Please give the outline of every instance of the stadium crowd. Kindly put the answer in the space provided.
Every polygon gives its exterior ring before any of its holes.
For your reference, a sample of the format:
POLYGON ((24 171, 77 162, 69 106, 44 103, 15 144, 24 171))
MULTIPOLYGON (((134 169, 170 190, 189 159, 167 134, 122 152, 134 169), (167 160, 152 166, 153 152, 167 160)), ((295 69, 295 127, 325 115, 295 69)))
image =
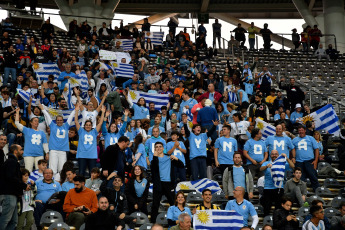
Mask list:
MULTIPOLYGON (((79 230, 83 225, 87 229, 124 229, 126 224, 131 228, 137 226, 138 219, 131 214, 137 212, 151 215, 151 222, 155 223, 159 213, 161 200, 164 195, 170 205, 165 216, 170 229, 191 229, 193 214, 200 210, 216 209, 234 210, 243 216, 243 229, 256 229, 259 221, 258 213, 251 201, 256 187, 259 191, 264 217, 273 213, 272 225, 265 225, 262 229, 300 229, 298 215, 292 211, 292 207, 309 207, 309 218, 305 218, 303 229, 345 229, 345 202, 338 206, 341 217, 332 222, 324 215, 323 200, 308 201, 307 178, 314 192, 319 188, 317 167, 320 161, 332 162, 328 155, 327 140, 322 139, 323 133, 316 131, 312 121, 307 121, 303 126, 302 118, 317 110, 304 103, 305 93, 291 77, 288 82, 283 78, 279 80, 277 88, 273 84, 277 79, 265 65, 256 73, 257 59, 252 63, 238 61, 231 66, 229 59, 223 73, 208 61, 217 55, 216 50, 207 47, 205 37, 208 33, 202 23, 199 28, 198 38, 194 42, 186 31, 175 32, 178 26, 172 19, 169 23, 170 32, 161 46, 154 46, 144 34, 150 30, 150 24, 146 18, 141 31, 135 28, 131 31, 122 23, 113 29, 105 23, 99 29, 84 22, 78 26, 76 19, 71 22, 67 36, 75 40, 77 50, 75 55, 63 47, 54 44, 55 30, 48 19, 42 26, 40 38, 27 36, 23 42, 19 39, 12 43, 11 30, 12 26, 9 20, 2 24, 1 49, 5 51, 2 60, 4 74, 1 89, 1 121, 3 133, 0 137, 0 203, 1 207, 0 230, 30 229, 34 223, 38 229, 43 228, 41 220, 49 209, 59 213, 67 224, 79 230), (208 177, 208 170, 213 175, 222 174, 222 189, 227 202, 219 206, 212 203, 212 192, 209 188, 202 191, 202 202, 193 209, 186 206, 187 199, 183 191, 174 192, 178 183, 184 181, 194 181, 208 177), (99 56, 99 50, 122 52, 122 48, 118 39, 133 38, 133 49, 129 52, 135 73, 131 80, 118 76, 110 69, 103 70, 99 56), (86 95, 82 95, 81 88, 75 87, 69 99, 63 96, 64 84, 85 69, 88 79, 88 90, 86 95), (40 82, 33 69, 36 63, 56 63, 61 71, 60 77, 49 76, 48 81, 40 82), (154 101, 147 104, 143 96, 135 104, 131 99, 131 90, 157 95, 169 95, 169 102, 158 109, 154 101), (271 171, 273 163, 279 157, 286 159, 285 174, 291 173, 282 186, 277 187, 271 171), (263 139, 262 128, 256 126, 257 119, 274 124, 276 134, 263 139), (52 109, 67 110, 70 98, 75 107, 68 117, 51 114, 52 109), (25 100, 17 93, 18 88, 31 94, 30 98, 25 100), (152 206, 148 206, 149 194, 152 199, 152 206), (260 178, 261 184, 255 185, 256 178, 260 178), (275 210, 271 208, 274 202, 275 210)), ((246 30, 240 26, 234 31, 236 40, 242 42, 238 48, 244 47, 246 30)), ((214 44, 221 35, 221 26, 217 20, 213 26, 214 44)), ((259 33, 248 27, 250 48, 254 48, 253 33, 259 33)), ((265 24, 265 49, 270 47, 270 37, 265 24)), ((344 169, 332 169, 342 176, 344 169)), ((156 224, 151 229, 162 229, 162 225, 156 224)), ((320 46, 312 43, 315 50, 320 46)))

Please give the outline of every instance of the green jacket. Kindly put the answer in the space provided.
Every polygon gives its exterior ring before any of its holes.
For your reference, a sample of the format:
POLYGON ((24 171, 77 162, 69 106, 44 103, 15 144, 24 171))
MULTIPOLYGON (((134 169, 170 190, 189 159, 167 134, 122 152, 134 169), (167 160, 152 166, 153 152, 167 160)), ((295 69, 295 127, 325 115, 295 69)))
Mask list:
MULTIPOLYGON (((172 227, 171 226, 170 230, 181 230, 179 226, 180 225, 176 225, 172 227)), ((188 229, 191 230, 193 230, 193 228, 188 229)))

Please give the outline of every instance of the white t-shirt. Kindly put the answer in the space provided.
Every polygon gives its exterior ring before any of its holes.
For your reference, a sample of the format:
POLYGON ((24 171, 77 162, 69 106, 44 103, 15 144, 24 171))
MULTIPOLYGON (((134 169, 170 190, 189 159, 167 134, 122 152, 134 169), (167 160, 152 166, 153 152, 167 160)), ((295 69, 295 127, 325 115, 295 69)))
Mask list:
POLYGON ((231 127, 231 137, 233 137, 240 134, 246 134, 247 132, 248 127, 250 126, 250 122, 246 121, 241 121, 236 123, 237 122, 230 123, 231 127))
POLYGON ((94 128, 96 128, 96 119, 98 114, 97 110, 91 111, 93 112, 87 111, 85 108, 82 112, 82 126, 80 127, 84 127, 85 121, 90 120, 92 121, 93 127, 94 128))
POLYGON ((312 220, 310 220, 306 221, 303 225, 302 230, 325 230, 325 226, 323 220, 320 220, 317 226, 314 225, 311 221, 312 220))

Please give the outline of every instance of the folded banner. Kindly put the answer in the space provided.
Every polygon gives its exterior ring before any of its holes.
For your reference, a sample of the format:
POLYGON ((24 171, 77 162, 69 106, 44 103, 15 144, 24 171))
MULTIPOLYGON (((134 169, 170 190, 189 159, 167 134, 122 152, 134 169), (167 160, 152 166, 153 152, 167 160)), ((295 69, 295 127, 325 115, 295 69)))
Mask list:
POLYGON ((272 164, 271 171, 271 176, 274 182, 274 186, 277 188, 283 188, 284 184, 285 169, 286 159, 284 156, 280 155, 272 164))
POLYGON ((243 218, 240 214, 235 211, 231 210, 197 210, 193 217, 193 223, 194 229, 199 230, 238 230, 243 227, 243 218))
POLYGON ((87 76, 85 71, 83 69, 80 73, 73 78, 68 79, 68 83, 70 83, 71 88, 73 88, 79 86, 79 90, 80 89, 82 94, 81 97, 84 98, 87 96, 87 92, 89 87, 87 76))
MULTIPOLYGON (((61 110, 49 108, 45 106, 44 107, 47 112, 48 112, 51 117, 53 122, 56 123, 56 116, 60 115, 64 117, 63 118, 64 123, 68 121, 67 120, 70 114, 74 111, 73 109, 67 110, 61 110)), ((81 126, 82 120, 82 115, 80 112, 78 115, 78 121, 81 126)), ((75 121, 74 118, 71 124, 71 127, 74 127, 75 125, 75 121)))
POLYGON ((152 102, 155 104, 155 109, 160 110, 162 106, 167 106, 168 103, 170 98, 168 94, 158 94, 146 93, 139 91, 130 90, 128 94, 128 99, 133 103, 137 103, 138 99, 142 97, 146 100, 146 106, 149 107, 149 103, 152 102))
POLYGON ((59 69, 57 64, 41 63, 34 63, 33 66, 34 71, 37 76, 38 80, 39 85, 40 84, 44 81, 48 81, 48 77, 49 75, 53 75, 55 78, 56 79, 59 77, 60 73, 60 69, 59 69))
POLYGON ((313 121, 315 124, 315 130, 325 130, 329 132, 327 133, 334 134, 334 136, 339 136, 340 132, 339 121, 339 119, 332 105, 330 104, 327 105, 312 113, 300 119, 300 122, 304 124, 308 121, 313 121))
POLYGON ((176 192, 180 190, 195 190, 200 193, 205 189, 210 189, 212 194, 219 192, 221 189, 218 183, 218 182, 205 178, 203 179, 202 179, 194 181, 186 181, 178 183, 176 187, 176 192))
POLYGON ((264 140, 269 136, 275 135, 276 133, 276 128, 272 125, 269 124, 262 120, 258 118, 254 121, 256 121, 256 128, 259 128, 261 131, 262 135, 262 139, 264 140))

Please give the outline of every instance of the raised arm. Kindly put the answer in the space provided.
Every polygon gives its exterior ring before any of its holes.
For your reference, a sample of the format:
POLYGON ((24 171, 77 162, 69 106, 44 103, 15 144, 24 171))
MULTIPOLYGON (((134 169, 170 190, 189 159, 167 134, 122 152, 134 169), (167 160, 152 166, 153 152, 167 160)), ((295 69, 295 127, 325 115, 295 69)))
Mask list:
POLYGON ((104 115, 106 110, 105 105, 104 107, 103 105, 101 109, 102 113, 100 117, 100 120, 96 127, 97 132, 99 132, 101 129, 102 123, 103 125, 104 115))
POLYGON ((71 125, 72 122, 75 115, 75 111, 73 110, 71 114, 69 116, 67 120, 67 124, 70 125, 71 125))
POLYGON ((108 92, 107 90, 104 94, 104 95, 101 102, 100 103, 96 110, 98 113, 101 111, 103 105, 108 94, 108 92))
POLYGON ((79 105, 78 103, 75 107, 75 121, 76 129, 79 130, 80 129, 80 125, 78 121, 78 115, 79 109, 79 105))
POLYGON ((32 96, 30 96, 30 98, 28 106, 28 112, 29 116, 30 116, 32 112, 31 108, 32 110, 32 96))
POLYGON ((40 102, 39 107, 41 110, 45 118, 46 122, 48 125, 48 126, 50 125, 52 121, 51 117, 47 111, 46 111, 44 107, 40 102))
POLYGON ((19 115, 20 109, 18 106, 16 109, 16 113, 15 124, 20 132, 22 132, 24 127, 21 123, 20 125, 19 119, 19 115))
POLYGON ((74 93, 77 98, 77 103, 75 104, 79 104, 80 111, 83 111, 84 109, 84 105, 83 107, 82 102, 80 96, 80 89, 79 91, 76 87, 74 88, 73 89, 74 93))
POLYGON ((130 107, 132 108, 133 106, 133 102, 128 99, 128 91, 124 93, 124 95, 127 101, 128 102, 130 107))

